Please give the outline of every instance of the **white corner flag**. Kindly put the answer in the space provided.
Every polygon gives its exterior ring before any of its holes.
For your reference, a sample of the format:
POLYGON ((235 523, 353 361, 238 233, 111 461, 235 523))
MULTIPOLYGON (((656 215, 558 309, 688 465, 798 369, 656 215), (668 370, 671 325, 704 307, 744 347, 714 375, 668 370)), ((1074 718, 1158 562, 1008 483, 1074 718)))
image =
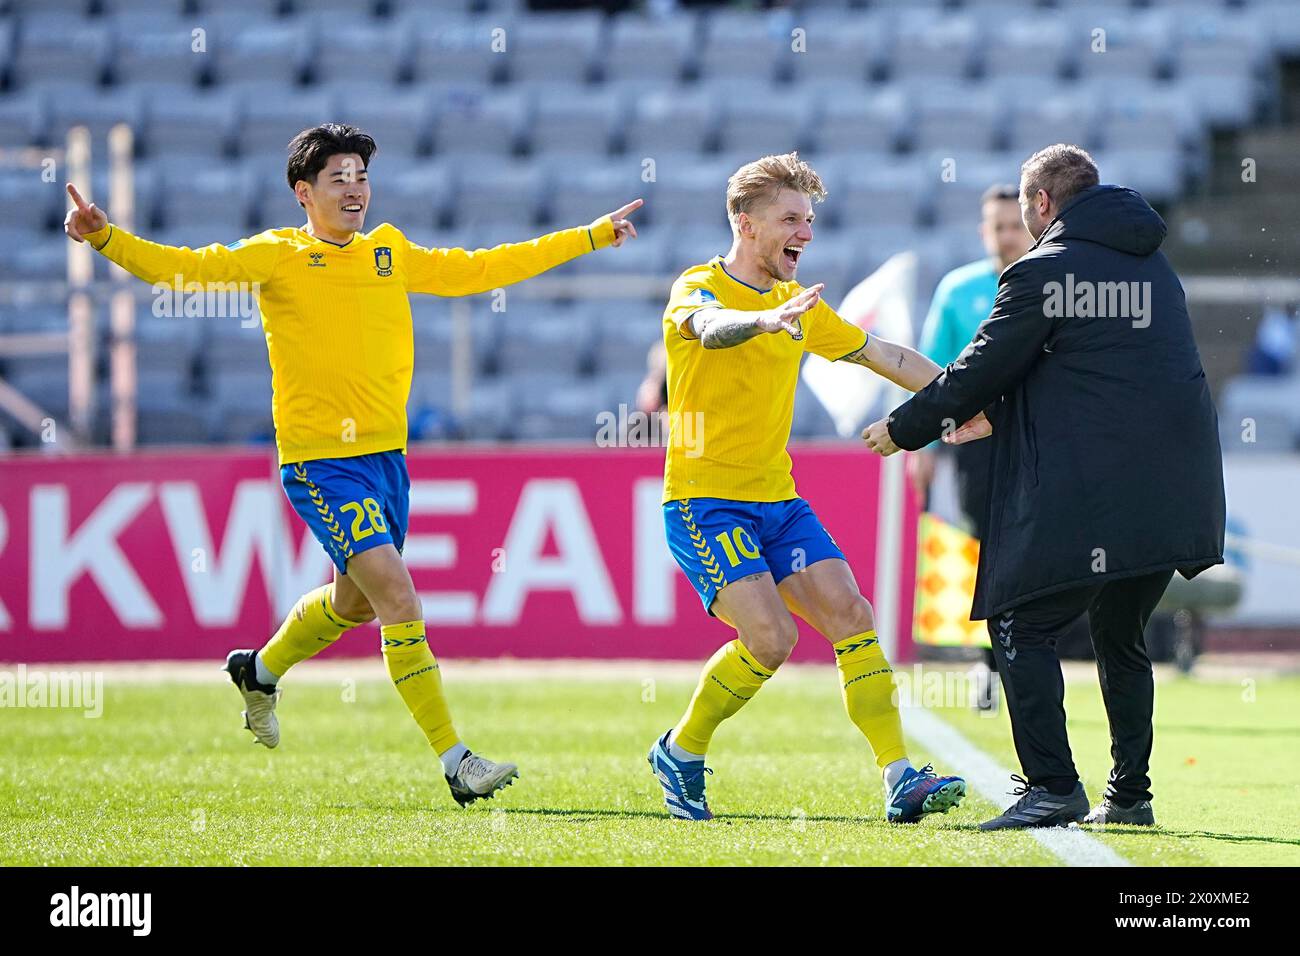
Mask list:
MULTIPOLYGON (((869 333, 901 345, 913 345, 912 322, 918 261, 916 253, 908 251, 894 255, 850 291, 837 311, 840 316, 869 333)), ((886 413, 906 399, 906 391, 859 365, 829 361, 810 354, 802 369, 802 378, 829 413, 840 437, 856 439, 878 401, 886 413)), ((878 517, 876 571, 872 601, 878 638, 887 657, 893 659, 897 651, 900 597, 899 593, 904 484, 904 455, 896 454, 883 460, 878 517)))

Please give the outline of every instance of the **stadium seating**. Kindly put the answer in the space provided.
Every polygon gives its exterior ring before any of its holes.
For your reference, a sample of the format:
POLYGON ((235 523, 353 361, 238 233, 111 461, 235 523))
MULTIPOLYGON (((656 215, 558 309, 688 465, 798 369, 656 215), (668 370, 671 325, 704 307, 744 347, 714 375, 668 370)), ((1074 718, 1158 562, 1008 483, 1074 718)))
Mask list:
MULTIPOLYGON (((137 228, 158 241, 203 245, 302 220, 283 178, 285 142, 298 129, 332 118, 358 123, 378 139, 369 224, 392 221, 421 243, 473 247, 587 221, 637 195, 646 196, 639 240, 619 253, 582 258, 558 275, 607 278, 613 298, 574 302, 514 297, 503 315, 473 303, 474 386, 455 433, 474 438, 590 436, 595 410, 631 401, 650 344, 659 334, 662 301, 618 292, 621 276, 671 276, 730 245, 722 204, 725 179, 743 160, 796 147, 822 171, 830 191, 800 278, 825 282, 832 302, 895 250, 922 249, 921 304, 942 273, 978 254, 977 197, 992 181, 1014 181, 1024 156, 1050 141, 1075 141, 1096 151, 1104 178, 1133 185, 1159 204, 1176 201, 1207 168, 1210 131, 1249 125, 1275 99, 1274 55, 1300 52, 1300 23, 1288 0, 1104 2, 1086 9, 1034 0, 813 0, 765 12, 722 5, 670 13, 536 13, 522 0, 455 0, 431 17, 417 0, 11 0, 0 3, 0 141, 6 147, 58 147, 71 125, 87 125, 95 142, 97 199, 108 191, 102 170, 107 130, 124 121, 136 131, 137 228)), ((260 330, 222 319, 183 333, 150 316, 139 323, 141 439, 151 441, 266 438, 269 383, 260 330)), ((4 282, 57 282, 66 272, 60 189, 29 165, 0 166, 4 282)), ((451 422, 451 311, 445 301, 415 302, 417 372, 411 408, 451 422)), ((54 408, 66 408, 66 370, 27 360, 5 366, 11 379, 54 408)), ((26 312, 0 303, 0 330, 59 324, 58 310, 26 312)), ((796 434, 826 434, 831 426, 798 404, 796 434)))

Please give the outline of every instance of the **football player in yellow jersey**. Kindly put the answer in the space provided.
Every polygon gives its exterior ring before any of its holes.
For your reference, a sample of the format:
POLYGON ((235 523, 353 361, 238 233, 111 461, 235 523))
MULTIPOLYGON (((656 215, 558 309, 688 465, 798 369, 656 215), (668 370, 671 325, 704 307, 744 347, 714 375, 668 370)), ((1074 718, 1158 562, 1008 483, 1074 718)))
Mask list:
POLYGON ((805 352, 859 364, 914 392, 930 383, 942 370, 916 351, 880 340, 842 319, 820 299, 822 285, 803 288, 794 281, 800 257, 813 236, 813 204, 826 196, 820 177, 795 153, 766 157, 741 167, 728 181, 727 207, 734 237, 730 252, 684 272, 673 286, 662 324, 668 359, 670 441, 666 456, 663 512, 670 550, 709 612, 736 629, 736 637, 711 657, 682 719, 653 744, 648 759, 661 784, 667 810, 680 819, 705 820, 712 816, 705 798, 705 755, 715 729, 753 697, 792 652, 797 633, 793 612, 833 644, 847 713, 868 740, 885 783, 887 820, 904 823, 957 806, 967 790, 963 779, 914 768, 907 759, 890 666, 880 649, 870 605, 860 592, 842 552, 794 487, 787 447, 800 362, 805 352), (682 422, 698 423, 689 436, 682 422))
POLYGON ((394 685, 439 758, 452 795, 461 806, 492 794, 518 776, 515 764, 493 762, 469 751, 453 727, 437 664, 427 642, 420 600, 401 556, 408 516, 407 434, 406 407, 414 364, 409 292, 454 296, 474 294, 523 280, 597 248, 620 245, 637 234, 627 216, 642 204, 639 199, 587 225, 488 250, 430 249, 415 245, 390 223, 362 233, 371 193, 367 166, 377 147, 371 137, 353 126, 327 124, 302 131, 288 146, 287 181, 307 216, 305 226, 270 230, 237 242, 194 250, 150 243, 110 224, 105 213, 84 201, 73 185, 65 231, 138 277, 165 287, 235 283, 257 295, 272 370, 273 408, 282 483, 290 500, 336 565, 333 582, 304 595, 260 651, 236 650, 227 657, 226 669, 245 699, 245 726, 267 747, 278 746, 277 681, 294 665, 330 645, 349 629, 379 618, 384 660, 394 685))

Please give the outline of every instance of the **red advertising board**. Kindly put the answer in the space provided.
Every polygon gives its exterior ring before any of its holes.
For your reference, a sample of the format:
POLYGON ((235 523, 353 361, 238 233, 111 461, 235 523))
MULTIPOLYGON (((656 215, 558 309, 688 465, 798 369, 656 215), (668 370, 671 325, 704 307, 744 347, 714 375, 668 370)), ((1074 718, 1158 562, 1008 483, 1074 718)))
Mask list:
MULTIPOLYGON (((330 561, 285 500, 272 454, 263 449, 194 451, 186 449, 120 455, 18 456, 0 461, 0 662, 219 659, 231 648, 260 645, 300 594, 330 578, 330 561)), ((593 658, 702 658, 728 637, 729 628, 707 616, 665 547, 661 507, 662 450, 555 446, 413 448, 408 460, 412 481, 410 525, 404 553, 421 596, 435 651, 444 657, 593 658)), ((873 596, 880 459, 850 444, 794 446, 796 484, 848 556, 864 594, 873 596)), ((909 499, 903 527, 899 634, 910 634, 916 510, 909 499)), ((333 655, 375 654, 379 640, 372 624, 349 635, 327 653, 333 655)), ((829 660, 826 643, 806 626, 794 659, 829 660)))

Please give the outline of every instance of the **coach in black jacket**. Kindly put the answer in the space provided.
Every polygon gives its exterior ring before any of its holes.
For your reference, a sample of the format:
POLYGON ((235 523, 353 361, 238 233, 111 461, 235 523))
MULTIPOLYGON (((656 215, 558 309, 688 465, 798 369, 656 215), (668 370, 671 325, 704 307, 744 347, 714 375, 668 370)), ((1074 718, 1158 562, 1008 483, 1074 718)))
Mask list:
POLYGON ((1225 504, 1217 419, 1190 325, 1182 287, 1159 247, 1167 231, 1161 218, 1135 191, 1099 183, 1092 157, 1078 147, 1059 145, 1039 151, 1022 166, 1020 197, 1025 224, 1036 240, 1029 253, 1003 271, 992 311, 962 354, 932 383, 863 434, 874 450, 918 449, 941 436, 962 440, 977 432, 955 427, 984 411, 993 430, 987 539, 982 542, 972 619, 987 618, 1007 696, 1017 751, 1026 777, 1018 804, 982 826, 991 829, 1072 821, 1154 823, 1148 773, 1154 681, 1141 634, 1174 570, 1189 577, 1223 560, 1225 504), (1089 616, 1102 690, 1110 722, 1114 765, 1104 799, 1090 814, 1064 731, 1063 682, 1054 644, 1061 633, 1085 609, 1089 616))

